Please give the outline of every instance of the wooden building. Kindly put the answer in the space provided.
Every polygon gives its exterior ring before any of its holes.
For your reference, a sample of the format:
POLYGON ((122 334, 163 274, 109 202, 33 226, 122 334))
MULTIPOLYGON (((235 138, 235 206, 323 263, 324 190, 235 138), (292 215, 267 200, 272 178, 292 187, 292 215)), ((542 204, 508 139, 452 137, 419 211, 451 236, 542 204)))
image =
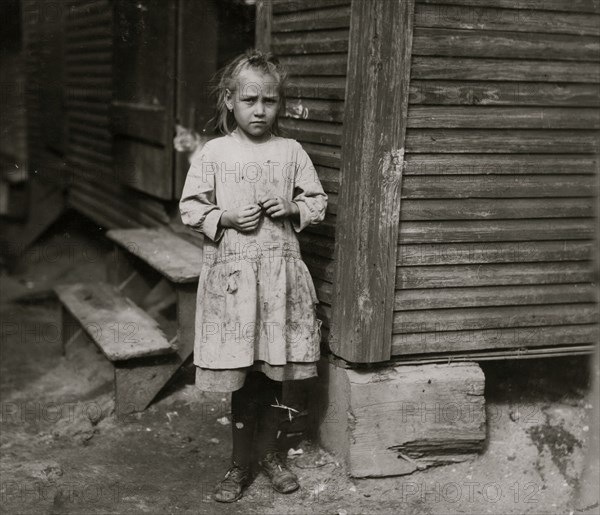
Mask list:
MULTIPOLYGON (((175 123, 201 130, 212 114, 206 90, 213 72, 239 51, 254 44, 277 54, 290 71, 288 102, 279 125, 305 147, 330 198, 325 222, 300 234, 304 258, 314 278, 320 301, 319 314, 323 322, 323 396, 335 403, 343 417, 320 431, 324 442, 344 454, 356 476, 412 471, 419 452, 399 442, 392 426, 380 429, 382 449, 376 462, 363 463, 365 438, 374 427, 347 422, 345 412, 366 413, 373 419, 383 415, 373 407, 375 398, 395 398, 408 376, 432 386, 425 395, 438 396, 448 388, 457 395, 475 395, 464 388, 473 386, 481 398, 482 378, 474 362, 481 359, 565 355, 591 352, 598 339, 597 270, 594 266, 600 113, 600 0, 261 0, 257 2, 202 0, 65 0, 61 12, 48 14, 37 0, 22 0, 27 59, 29 159, 40 177, 66 195, 65 203, 108 228, 163 227, 200 248, 203 241, 181 224, 177 206, 188 163, 171 148, 175 123), (423 365, 470 360, 471 365, 423 365), (349 435, 343 444, 332 443, 340 434, 349 435), (462 386, 451 377, 472 378, 462 386)), ((481 427, 465 428, 467 455, 482 442, 481 427)))

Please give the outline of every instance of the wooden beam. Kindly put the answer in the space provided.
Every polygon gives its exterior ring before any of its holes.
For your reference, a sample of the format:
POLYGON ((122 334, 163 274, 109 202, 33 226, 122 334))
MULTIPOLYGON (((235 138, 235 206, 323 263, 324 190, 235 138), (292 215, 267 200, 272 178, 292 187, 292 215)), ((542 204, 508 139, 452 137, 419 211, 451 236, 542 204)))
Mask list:
POLYGON ((272 0, 258 0, 256 3, 256 13, 255 36, 255 46, 258 50, 265 51, 270 51, 271 45, 272 6, 272 0))
POLYGON ((330 347, 335 354, 351 362, 375 362, 389 359, 391 352, 392 309, 394 294, 396 251, 400 205, 400 190, 404 157, 404 143, 407 119, 414 6, 414 0, 354 0, 352 6, 342 153, 342 182, 339 200, 336 234, 336 249, 335 296, 330 347))

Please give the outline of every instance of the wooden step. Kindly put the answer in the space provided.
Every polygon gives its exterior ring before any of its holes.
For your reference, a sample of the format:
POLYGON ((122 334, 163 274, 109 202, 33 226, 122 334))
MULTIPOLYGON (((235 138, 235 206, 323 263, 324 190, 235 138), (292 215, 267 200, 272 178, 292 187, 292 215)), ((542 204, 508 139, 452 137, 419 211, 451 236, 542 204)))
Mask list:
POLYGON ((116 243, 126 251, 141 259, 168 279, 175 283, 182 283, 197 282, 202 264, 202 249, 185 240, 170 230, 161 227, 157 228, 113 229, 107 232, 107 237, 116 243))
POLYGON ((110 361, 114 362, 173 353, 177 349, 167 338, 160 328, 158 322, 129 299, 123 296, 116 287, 105 283, 78 283, 54 287, 55 291, 63 305, 78 322, 110 361))

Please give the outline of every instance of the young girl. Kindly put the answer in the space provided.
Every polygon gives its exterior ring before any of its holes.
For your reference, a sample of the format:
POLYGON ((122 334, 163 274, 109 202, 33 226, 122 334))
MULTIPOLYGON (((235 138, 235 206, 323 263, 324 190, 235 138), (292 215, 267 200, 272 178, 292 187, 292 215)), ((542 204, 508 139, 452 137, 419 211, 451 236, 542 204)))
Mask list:
POLYGON ((296 475, 288 469, 278 450, 295 411, 282 405, 282 381, 316 377, 316 362, 319 358, 320 322, 316 317, 317 296, 309 271, 302 260, 296 233, 324 219, 327 199, 310 158, 297 141, 278 136, 277 117, 283 104, 285 72, 273 56, 257 51, 250 51, 234 59, 222 72, 218 87, 217 126, 224 135, 208 142, 193 156, 179 205, 183 223, 205 234, 204 261, 198 285, 194 362, 197 367, 196 385, 204 391, 231 392, 233 454, 231 466, 215 490, 215 500, 230 503, 240 498, 251 479, 251 451, 254 446, 258 464, 269 478, 274 489, 282 493, 294 492, 299 486, 296 475))

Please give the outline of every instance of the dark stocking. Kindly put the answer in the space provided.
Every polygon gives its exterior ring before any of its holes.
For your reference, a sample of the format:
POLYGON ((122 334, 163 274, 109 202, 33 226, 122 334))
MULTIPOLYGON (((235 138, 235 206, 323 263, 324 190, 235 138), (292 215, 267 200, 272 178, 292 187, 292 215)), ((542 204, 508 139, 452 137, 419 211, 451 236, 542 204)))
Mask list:
POLYGON ((251 457, 252 447, 258 412, 257 395, 259 383, 259 374, 251 371, 247 376, 243 387, 232 393, 231 401, 232 421, 232 441, 233 445, 232 462, 242 467, 248 467, 251 462, 251 457))
POLYGON ((258 459, 262 459, 266 453, 279 450, 280 444, 285 438, 285 430, 282 424, 287 420, 288 412, 286 409, 273 407, 272 405, 282 404, 282 382, 274 381, 262 374, 261 382, 259 387, 258 400, 259 405, 258 412, 257 444, 257 453, 258 459))

